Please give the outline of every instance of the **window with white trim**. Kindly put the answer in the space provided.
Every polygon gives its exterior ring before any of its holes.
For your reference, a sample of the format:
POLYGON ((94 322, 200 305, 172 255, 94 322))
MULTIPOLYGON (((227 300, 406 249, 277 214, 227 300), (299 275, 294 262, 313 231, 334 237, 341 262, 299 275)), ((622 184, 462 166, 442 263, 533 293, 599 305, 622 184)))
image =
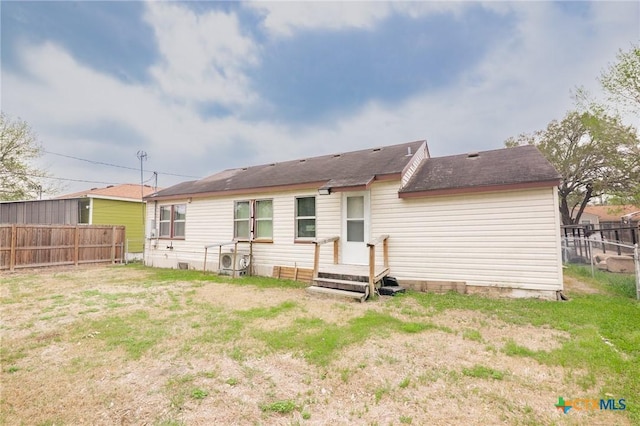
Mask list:
POLYGON ((316 237, 316 199, 313 197, 297 197, 295 206, 296 210, 295 215, 295 239, 312 239, 316 237))
POLYGON ((185 238, 186 216, 186 204, 177 204, 175 205, 170 205, 160 206, 159 231, 159 237, 164 238, 185 238))
POLYGON ((234 239, 245 240, 249 240, 251 231, 251 210, 250 201, 238 201, 235 203, 234 216, 234 239))
POLYGON ((273 200, 257 200, 255 203, 255 228, 254 239, 262 239, 273 240, 273 200))

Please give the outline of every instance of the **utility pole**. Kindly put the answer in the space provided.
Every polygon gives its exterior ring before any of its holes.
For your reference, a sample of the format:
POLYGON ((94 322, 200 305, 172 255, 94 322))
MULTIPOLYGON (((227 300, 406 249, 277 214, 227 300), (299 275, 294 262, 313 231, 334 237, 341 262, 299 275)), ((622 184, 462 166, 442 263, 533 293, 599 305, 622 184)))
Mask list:
POLYGON ((143 163, 147 158, 147 154, 144 150, 139 150, 136 155, 140 162, 140 176, 141 198, 141 204, 142 226, 142 238, 143 262, 144 264, 144 259, 146 240, 146 235, 145 218, 146 210, 145 205, 143 200, 144 196, 144 172, 143 163))

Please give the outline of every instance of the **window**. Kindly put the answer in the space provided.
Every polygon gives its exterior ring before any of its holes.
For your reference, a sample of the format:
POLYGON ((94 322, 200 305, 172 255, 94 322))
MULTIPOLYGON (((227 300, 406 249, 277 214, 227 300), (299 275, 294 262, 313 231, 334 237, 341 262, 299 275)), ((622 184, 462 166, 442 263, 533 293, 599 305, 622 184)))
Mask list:
POLYGON ((250 240, 250 201, 241 201, 235 203, 234 224, 234 239, 250 240))
POLYGON ((252 200, 250 201, 236 201, 234 212, 234 238, 240 240, 272 240, 273 236, 273 200, 252 200))
POLYGON ((273 204, 272 200, 259 200, 255 202, 255 209, 256 213, 255 218, 255 239, 273 239, 273 204))
POLYGON ((365 226, 364 216, 365 212, 364 196, 349 196, 347 199, 347 241, 352 242, 364 242, 365 226))
POLYGON ((83 224, 89 224, 90 222, 90 199, 86 198, 84 198, 80 200, 78 205, 79 209, 79 219, 78 223, 83 224))
POLYGON ((186 204, 178 204, 176 205, 160 206, 159 237, 166 238, 185 238, 186 213, 186 204))
POLYGON ((302 197, 300 198, 296 198, 296 239, 315 238, 316 236, 316 212, 315 197, 302 197))

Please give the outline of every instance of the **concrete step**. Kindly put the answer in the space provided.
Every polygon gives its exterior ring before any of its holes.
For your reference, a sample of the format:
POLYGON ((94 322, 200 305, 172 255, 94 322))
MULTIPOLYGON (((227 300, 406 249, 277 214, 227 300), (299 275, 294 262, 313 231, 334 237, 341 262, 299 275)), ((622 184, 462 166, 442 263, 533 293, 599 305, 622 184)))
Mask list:
POLYGON ((357 300, 362 303, 368 297, 368 292, 364 293, 342 290, 330 288, 321 287, 317 286, 311 286, 306 288, 308 292, 314 295, 339 299, 346 299, 357 300))
POLYGON ((313 281, 315 286, 326 288, 331 288, 340 290, 351 291, 361 293, 367 293, 369 284, 364 282, 359 282, 347 280, 338 279, 322 278, 319 277, 313 281))

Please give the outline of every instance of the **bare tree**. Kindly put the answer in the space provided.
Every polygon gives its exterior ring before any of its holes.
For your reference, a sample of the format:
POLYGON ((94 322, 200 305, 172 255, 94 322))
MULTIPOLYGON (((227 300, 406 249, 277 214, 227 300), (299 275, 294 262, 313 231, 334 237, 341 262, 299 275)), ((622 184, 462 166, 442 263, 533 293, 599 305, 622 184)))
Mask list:
POLYGON ((27 123, 20 119, 12 120, 4 113, 0 113, 0 200, 13 200, 34 199, 44 192, 49 192, 55 188, 51 185, 46 183, 44 179, 48 176, 45 171, 32 165, 32 161, 42 155, 42 147, 38 142, 36 136, 27 123))

